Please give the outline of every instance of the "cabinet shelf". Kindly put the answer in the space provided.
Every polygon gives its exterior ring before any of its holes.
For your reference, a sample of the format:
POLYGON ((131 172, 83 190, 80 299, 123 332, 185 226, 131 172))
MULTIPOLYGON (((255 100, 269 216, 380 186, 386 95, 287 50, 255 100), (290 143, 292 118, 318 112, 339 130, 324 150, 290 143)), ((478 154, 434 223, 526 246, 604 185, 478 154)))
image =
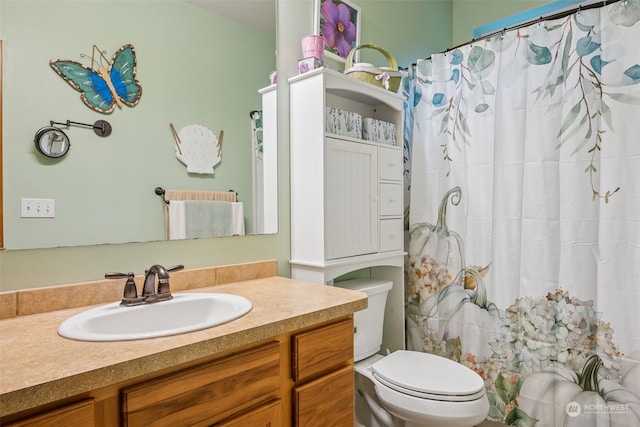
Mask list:
POLYGON ((402 103, 397 101, 405 100, 402 95, 389 91, 366 82, 361 81, 332 69, 326 67, 313 70, 307 73, 295 76, 289 79, 290 84, 319 75, 323 75, 325 79, 325 89, 327 94, 332 94, 337 96, 354 100, 354 101, 372 105, 383 103, 398 111, 402 111, 402 103))
POLYGON ((388 144, 357 138, 346 136, 328 132, 325 132, 325 137, 330 138, 348 141, 354 142, 376 146, 380 146, 388 148, 397 150, 401 150, 402 148, 401 146, 388 144))

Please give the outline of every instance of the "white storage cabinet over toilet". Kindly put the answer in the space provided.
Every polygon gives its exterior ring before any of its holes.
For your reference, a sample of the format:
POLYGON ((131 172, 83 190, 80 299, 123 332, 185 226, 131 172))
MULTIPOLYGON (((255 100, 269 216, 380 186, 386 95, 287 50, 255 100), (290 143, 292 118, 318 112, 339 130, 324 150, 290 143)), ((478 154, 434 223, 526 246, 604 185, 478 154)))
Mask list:
POLYGON ((389 295, 385 317, 384 347, 393 350, 404 348, 404 330, 403 267, 404 263, 403 196, 402 96, 327 68, 321 68, 290 78, 291 204, 291 265, 293 278, 320 283, 329 283, 344 274, 358 270, 369 269, 371 279, 391 280, 394 285, 389 295), (365 140, 358 135, 348 136, 327 130, 327 121, 331 118, 327 108, 358 114, 363 122, 367 117, 395 124, 395 145, 365 140))

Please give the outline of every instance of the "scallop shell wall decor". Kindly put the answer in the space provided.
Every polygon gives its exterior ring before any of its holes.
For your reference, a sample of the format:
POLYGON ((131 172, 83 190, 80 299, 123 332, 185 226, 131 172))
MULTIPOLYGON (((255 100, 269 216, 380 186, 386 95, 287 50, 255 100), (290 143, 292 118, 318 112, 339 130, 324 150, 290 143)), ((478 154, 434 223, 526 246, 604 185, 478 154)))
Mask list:
POLYGON ((187 172, 201 174, 214 174, 214 168, 221 160, 222 130, 219 139, 211 130, 205 126, 199 125, 188 125, 180 130, 180 132, 176 134, 173 128, 176 145, 175 150, 177 159, 187 166, 187 172))

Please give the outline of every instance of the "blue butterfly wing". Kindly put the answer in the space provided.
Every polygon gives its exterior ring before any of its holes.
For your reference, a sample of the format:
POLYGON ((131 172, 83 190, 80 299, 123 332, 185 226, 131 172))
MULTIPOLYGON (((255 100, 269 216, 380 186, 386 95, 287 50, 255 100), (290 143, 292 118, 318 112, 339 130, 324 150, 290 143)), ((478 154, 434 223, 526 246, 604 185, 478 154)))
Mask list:
POLYGON ((81 99, 89 108, 102 113, 109 113, 113 111, 115 105, 113 97, 104 79, 94 70, 74 61, 66 60, 51 60, 50 64, 54 71, 76 90, 81 92, 81 99))
POLYGON ((118 96, 123 103, 131 107, 136 106, 142 96, 142 89, 139 83, 135 78, 136 70, 136 62, 135 51, 132 45, 124 45, 114 54, 109 74, 112 83, 118 96))

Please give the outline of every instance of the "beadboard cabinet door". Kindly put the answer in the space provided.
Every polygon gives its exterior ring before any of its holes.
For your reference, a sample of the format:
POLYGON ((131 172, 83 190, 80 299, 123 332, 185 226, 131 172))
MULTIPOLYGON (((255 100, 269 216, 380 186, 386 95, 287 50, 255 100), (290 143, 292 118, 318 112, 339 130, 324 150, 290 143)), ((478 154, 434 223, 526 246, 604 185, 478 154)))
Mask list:
POLYGON ((327 137, 326 142, 326 168, 325 177, 326 195, 325 230, 326 236, 326 260, 373 253, 378 250, 377 211, 378 200, 377 189, 377 150, 374 146, 336 139, 327 137))

